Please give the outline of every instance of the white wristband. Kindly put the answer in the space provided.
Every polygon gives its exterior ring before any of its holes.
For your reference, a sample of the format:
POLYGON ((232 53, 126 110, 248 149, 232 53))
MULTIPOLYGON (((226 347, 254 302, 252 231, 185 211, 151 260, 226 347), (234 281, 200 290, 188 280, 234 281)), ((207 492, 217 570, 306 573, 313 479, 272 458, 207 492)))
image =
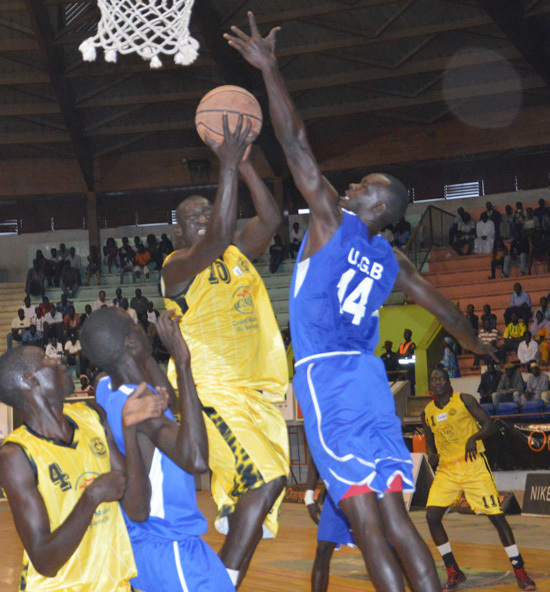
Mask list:
POLYGON ((309 489, 305 491, 304 499, 304 503, 306 506, 315 503, 314 496, 314 490, 309 489))

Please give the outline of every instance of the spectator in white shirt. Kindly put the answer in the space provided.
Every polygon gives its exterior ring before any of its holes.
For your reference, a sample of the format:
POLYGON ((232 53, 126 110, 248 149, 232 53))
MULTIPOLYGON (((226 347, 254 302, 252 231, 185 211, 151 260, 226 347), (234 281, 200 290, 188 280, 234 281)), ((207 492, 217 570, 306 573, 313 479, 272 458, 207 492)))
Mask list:
POLYGON ((55 336, 59 342, 63 340, 63 317, 62 313, 56 310, 54 304, 51 304, 49 312, 44 316, 45 338, 50 339, 55 336))
POLYGON ((30 318, 26 317, 24 311, 21 307, 17 312, 17 316, 12 320, 10 333, 8 333, 7 338, 7 348, 11 349, 14 340, 20 342, 22 341, 22 335, 24 331, 30 326, 30 318))
POLYGON ((63 355, 63 346, 58 342, 56 337, 52 337, 51 342, 46 346, 45 351, 45 356, 51 359, 55 359, 61 362, 63 355))
POLYGON ((101 290, 98 295, 98 299, 93 302, 92 307, 92 311, 95 311, 101 308, 108 307, 112 306, 112 303, 106 300, 106 295, 105 291, 101 290))
POLYGON ((528 330, 523 334, 524 340, 519 344, 517 352, 518 357, 521 363, 525 365, 529 364, 538 360, 538 345, 532 338, 532 333, 528 330))
POLYGON ((148 322, 155 324, 157 323, 157 320, 159 316, 159 312, 158 311, 154 309, 154 305, 152 301, 149 301, 147 307, 147 318, 148 322))
POLYGON ((541 373, 539 365, 536 363, 531 363, 530 368, 531 375, 528 379, 525 393, 521 398, 521 404, 523 405, 526 400, 533 400, 540 399, 544 400, 546 404, 550 404, 550 392, 549 379, 548 375, 541 373))
POLYGON ((30 319, 34 316, 35 312, 35 307, 31 305, 31 300, 27 295, 24 300, 24 306, 22 307, 26 317, 30 319))
POLYGON ((35 325, 37 330, 43 334, 45 329, 45 322, 43 314, 42 316, 42 311, 39 307, 35 307, 35 311, 34 316, 30 318, 31 324, 35 325))
POLYGON ((81 371, 82 349, 80 342, 77 338, 75 334, 73 333, 65 344, 64 351, 64 359, 66 364, 70 367, 74 366, 76 371, 76 375, 79 376, 81 375, 81 371))
POLYGON ((137 325, 138 323, 138 318, 136 310, 130 307, 129 306, 128 299, 124 298, 122 302, 122 308, 132 319, 137 325))

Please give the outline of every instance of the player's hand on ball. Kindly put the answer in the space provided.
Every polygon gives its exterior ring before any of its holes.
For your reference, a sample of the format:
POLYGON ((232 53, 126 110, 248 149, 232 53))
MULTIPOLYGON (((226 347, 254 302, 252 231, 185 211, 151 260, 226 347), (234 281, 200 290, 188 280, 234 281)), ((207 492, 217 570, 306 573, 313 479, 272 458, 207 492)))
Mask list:
POLYGON ((174 310, 167 310, 157 319, 157 331, 161 341, 178 364, 185 364, 190 362, 190 353, 187 345, 182 335, 179 325, 182 316, 176 314, 174 310))
POLYGON ((231 26, 232 35, 226 33, 224 36, 230 46, 239 51, 246 61, 258 69, 269 68, 272 64, 276 63, 275 48, 276 34, 280 29, 280 27, 274 27, 264 39, 260 35, 252 12, 248 12, 251 35, 247 35, 236 26, 231 26))
POLYGON ((252 142, 254 138, 250 136, 251 122, 247 117, 245 122, 243 115, 239 114, 235 128, 232 132, 229 127, 227 114, 225 112, 222 117, 224 136, 223 142, 219 144, 213 140, 206 133, 205 141, 216 155, 219 159, 221 164, 235 165, 237 166, 242 159, 247 148, 252 142))
POLYGON ((133 392, 128 398, 123 407, 122 412, 122 420, 124 428, 134 426, 147 420, 160 417, 167 408, 167 393, 156 393, 147 387, 146 383, 142 382, 133 392))
POLYGON ((90 496, 94 503, 97 505, 104 502, 118 501, 122 498, 125 492, 127 483, 127 476, 125 472, 120 470, 115 470, 101 475, 90 484, 85 491, 86 495, 90 496))
POLYGON ((315 500, 314 502, 306 506, 308 511, 311 518, 317 526, 319 523, 321 510, 317 502, 315 500))

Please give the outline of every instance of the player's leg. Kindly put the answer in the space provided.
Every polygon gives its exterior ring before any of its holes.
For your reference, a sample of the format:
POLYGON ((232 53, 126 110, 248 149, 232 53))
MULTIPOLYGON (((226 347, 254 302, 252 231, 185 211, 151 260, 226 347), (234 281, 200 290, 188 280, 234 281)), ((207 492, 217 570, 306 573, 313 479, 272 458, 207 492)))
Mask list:
POLYGON ((286 477, 280 477, 274 480, 264 484, 257 489, 247 491, 239 500, 229 518, 229 531, 222 547, 219 552, 219 556, 226 567, 239 572, 239 582, 243 579, 249 564, 244 564, 249 554, 248 563, 255 548, 261 538, 263 523, 266 517, 278 498, 286 484, 286 477))
POLYGON ((428 547, 418 532, 411 519, 404 503, 401 491, 385 492, 384 497, 378 501, 387 539, 393 546, 402 564, 410 584, 415 592, 440 591, 440 585, 432 556, 428 547))
POLYGON ((327 541, 318 541, 317 545, 315 558, 312 569, 311 578, 311 592, 327 592, 328 588, 330 572, 330 564, 333 553, 337 545, 335 543, 327 541))
MULTIPOLYGON (((387 542, 384 523, 381 514, 376 493, 370 492, 340 500, 339 506, 346 515, 350 523, 356 542, 362 553, 367 571, 376 589, 381 592, 404 592, 404 582, 399 565, 387 542)), ((437 588, 433 588, 434 592, 441 590, 437 581, 437 588)), ((426 588, 425 592, 431 592, 432 588, 426 588)))

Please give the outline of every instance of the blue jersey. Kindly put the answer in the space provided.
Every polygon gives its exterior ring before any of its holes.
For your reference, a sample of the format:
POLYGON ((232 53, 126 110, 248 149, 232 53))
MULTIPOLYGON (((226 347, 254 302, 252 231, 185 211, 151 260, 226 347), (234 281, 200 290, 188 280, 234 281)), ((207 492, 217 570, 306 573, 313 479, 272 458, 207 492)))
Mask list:
MULTIPOLYGON (((378 235, 370 238, 367 226, 354 214, 344 211, 340 226, 327 244, 311 257, 297 264, 291 286, 289 307, 292 341, 296 361, 315 355, 338 351, 372 353, 378 343, 378 311, 392 291, 399 267, 391 246, 386 239, 378 235)), ((302 243, 298 259, 300 260, 308 236, 302 243)))
MULTIPOLYGON (((207 523, 197 507, 194 477, 179 467, 158 449, 155 449, 149 475, 152 491, 150 513, 148 520, 144 522, 134 522, 124 515, 132 544, 145 536, 152 535, 172 541, 181 539, 187 536, 198 536, 207 532, 207 523)), ((129 395, 136 389, 138 385, 124 384, 116 391, 112 391, 110 377, 106 377, 99 381, 96 391, 96 401, 106 410, 108 422, 117 445, 124 455, 125 451, 122 422, 122 409, 129 395)), ((174 420, 172 413, 168 410, 164 413, 169 419, 174 420)))

